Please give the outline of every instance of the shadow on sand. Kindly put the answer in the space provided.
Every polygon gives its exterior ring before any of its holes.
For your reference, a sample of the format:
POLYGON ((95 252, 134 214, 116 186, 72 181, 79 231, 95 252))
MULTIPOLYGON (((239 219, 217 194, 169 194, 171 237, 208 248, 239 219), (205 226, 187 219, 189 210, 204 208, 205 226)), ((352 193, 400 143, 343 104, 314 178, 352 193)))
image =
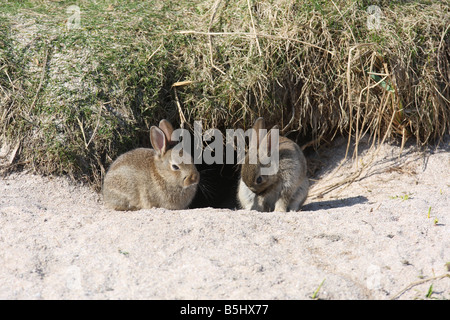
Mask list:
POLYGON ((350 197, 341 199, 321 201, 317 201, 304 205, 301 209, 301 211, 314 211, 326 209, 331 209, 345 207, 349 207, 358 204, 366 203, 368 200, 366 197, 362 196, 353 196, 355 197, 350 197))

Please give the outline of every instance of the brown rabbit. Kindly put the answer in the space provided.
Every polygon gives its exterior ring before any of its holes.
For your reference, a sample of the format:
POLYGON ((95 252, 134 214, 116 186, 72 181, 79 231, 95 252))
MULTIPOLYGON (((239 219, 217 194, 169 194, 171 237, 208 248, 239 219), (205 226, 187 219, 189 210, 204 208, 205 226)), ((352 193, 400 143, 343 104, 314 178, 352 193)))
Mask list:
POLYGON ((171 147, 177 142, 169 141, 174 130, 171 124, 166 120, 161 120, 158 127, 154 126, 150 127, 150 136, 153 149, 143 148, 134 149, 122 155, 115 160, 106 174, 103 185, 103 193, 105 205, 110 208, 117 210, 135 210, 159 207, 170 209, 183 209, 187 208, 195 196, 200 176, 194 164, 180 163, 173 163, 171 147))
MULTIPOLYGON (((306 160, 299 146, 290 139, 280 136, 279 139, 279 164, 277 173, 269 175, 262 174, 261 170, 265 165, 261 163, 259 155, 256 164, 251 164, 249 160, 249 154, 247 154, 244 162, 241 167, 241 176, 238 187, 238 200, 242 208, 260 211, 280 211, 282 212, 299 210, 306 199, 309 187, 309 182, 306 175, 307 167, 306 160)), ((257 137, 260 135, 259 130, 265 129, 264 118, 258 118, 253 127, 257 137)), ((270 147, 270 130, 267 135, 257 140, 257 150, 264 143, 268 143, 268 151, 275 149, 270 147)))

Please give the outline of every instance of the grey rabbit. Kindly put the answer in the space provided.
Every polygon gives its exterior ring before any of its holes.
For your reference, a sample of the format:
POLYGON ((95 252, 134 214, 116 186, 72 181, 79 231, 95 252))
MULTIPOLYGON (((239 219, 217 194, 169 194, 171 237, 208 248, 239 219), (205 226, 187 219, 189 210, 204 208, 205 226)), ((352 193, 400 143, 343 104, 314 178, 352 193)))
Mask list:
MULTIPOLYGON (((279 136, 279 165, 277 173, 270 175, 265 175, 260 172, 264 166, 261 162, 258 154, 257 163, 251 164, 249 160, 249 154, 247 153, 245 160, 241 167, 241 176, 239 181, 237 198, 241 208, 267 212, 274 211, 284 212, 289 211, 298 211, 307 198, 309 186, 309 182, 307 176, 307 165, 305 157, 299 146, 293 141, 285 137, 279 136)), ((265 123, 263 118, 258 118, 255 122, 253 126, 257 136, 259 136, 259 130, 265 129, 265 123)), ((262 143, 266 143, 269 145, 268 149, 270 152, 270 136, 271 130, 266 135, 257 141, 258 151, 262 143)))

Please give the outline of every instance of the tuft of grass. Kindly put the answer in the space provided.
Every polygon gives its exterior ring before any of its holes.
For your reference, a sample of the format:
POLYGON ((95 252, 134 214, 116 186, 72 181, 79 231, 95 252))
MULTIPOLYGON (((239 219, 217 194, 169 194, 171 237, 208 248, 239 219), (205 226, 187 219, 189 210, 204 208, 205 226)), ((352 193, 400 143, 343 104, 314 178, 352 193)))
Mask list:
POLYGON ((429 287, 428 292, 427 290, 426 298, 430 299, 432 295, 433 291, 433 285, 432 283, 429 287))
MULTIPOLYGON (((439 226, 439 221, 437 217, 436 216, 433 220, 433 225, 435 226, 439 226)), ((431 218, 431 207, 429 207, 427 217, 428 219, 431 218)))
POLYGON ((186 119, 188 128, 195 120, 202 119, 204 128, 249 128, 257 116, 265 116, 269 126, 279 124, 282 132, 305 142, 316 141, 316 147, 323 139, 346 133, 357 141, 367 134, 376 142, 384 141, 385 137, 402 140, 413 139, 422 145, 442 138, 450 129, 449 19, 450 5, 441 1, 377 1, 382 14, 379 30, 369 30, 367 24, 369 1, 344 0, 338 1, 275 0, 271 1, 161 0, 142 1, 80 0, 80 29, 67 29, 67 22, 71 14, 66 12, 72 1, 26 0, 1 3, 0 24, 0 145, 14 146, 21 142, 16 161, 2 170, 13 170, 23 167, 45 174, 65 174, 90 183, 99 191, 105 170, 118 155, 137 146, 150 147, 149 127, 165 117, 177 124, 186 119), (190 85, 174 88, 173 83, 189 80, 190 85))
POLYGON ((399 195, 391 196, 390 195, 390 199, 401 199, 403 201, 409 200, 411 195, 412 194, 403 194, 405 195, 397 196, 399 195))
POLYGON ((318 295, 321 288, 326 279, 324 279, 319 285, 317 289, 316 289, 311 297, 313 300, 318 299, 318 295))

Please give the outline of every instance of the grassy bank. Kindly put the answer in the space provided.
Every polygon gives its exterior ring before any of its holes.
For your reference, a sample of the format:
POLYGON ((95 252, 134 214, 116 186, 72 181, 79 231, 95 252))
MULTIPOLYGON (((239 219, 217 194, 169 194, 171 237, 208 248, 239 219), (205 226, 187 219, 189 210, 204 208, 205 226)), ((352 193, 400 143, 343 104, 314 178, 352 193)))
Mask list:
POLYGON ((24 167, 46 174, 66 174, 91 183, 98 188, 105 169, 118 154, 138 146, 149 146, 149 127, 164 117, 175 123, 185 122, 188 127, 201 118, 204 128, 215 127, 221 129, 249 126, 257 116, 265 116, 269 125, 279 124, 283 133, 299 139, 300 144, 349 133, 357 139, 367 133, 377 142, 386 137, 400 140, 415 139, 422 145, 437 140, 450 130, 450 39, 449 34, 450 6, 441 1, 322 1, 284 0, 262 1, 247 0, 229 1, 76 1, 79 11, 79 27, 76 10, 67 11, 74 1, 5 1, 0 7, 0 141, 4 148, 17 149, 15 160, 5 166, 3 170, 24 167), (378 6, 377 10, 367 9, 373 4, 378 6), (185 85, 172 86, 185 80, 185 85))

